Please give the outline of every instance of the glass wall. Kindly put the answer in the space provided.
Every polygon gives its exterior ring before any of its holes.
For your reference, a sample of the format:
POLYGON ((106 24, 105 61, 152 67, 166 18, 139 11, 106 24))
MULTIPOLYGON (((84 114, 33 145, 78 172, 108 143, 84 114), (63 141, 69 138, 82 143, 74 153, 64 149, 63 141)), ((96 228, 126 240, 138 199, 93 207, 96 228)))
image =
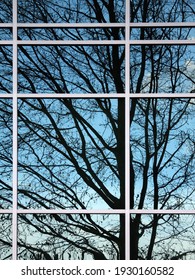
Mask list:
POLYGON ((1 0, 0 7, 0 168, 1 173, 0 186, 0 259, 41 260, 130 260, 152 260, 195 259, 195 188, 195 168, 194 164, 195 140, 194 116, 195 110, 195 28, 194 1, 162 1, 145 0, 141 1, 117 0, 32 0, 1 0))

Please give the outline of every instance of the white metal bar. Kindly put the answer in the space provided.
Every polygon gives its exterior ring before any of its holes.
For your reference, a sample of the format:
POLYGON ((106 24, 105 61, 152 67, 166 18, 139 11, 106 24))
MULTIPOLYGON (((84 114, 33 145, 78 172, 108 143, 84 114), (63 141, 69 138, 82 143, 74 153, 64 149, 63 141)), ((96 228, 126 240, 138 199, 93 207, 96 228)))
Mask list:
MULTIPOLYGON (((126 96, 125 93, 120 93, 114 94, 110 93, 92 93, 88 94, 70 93, 72 94, 60 93, 49 94, 43 93, 25 93, 27 94, 18 93, 18 98, 68 98, 87 98, 123 98, 126 96)), ((183 98, 195 98, 195 93, 130 93, 129 96, 131 98, 183 98)), ((8 98, 12 97, 12 94, 0 94, 0 99, 1 97, 5 98, 8 98)))
POLYGON ((117 210, 111 209, 105 210, 93 209, 95 210, 87 209, 77 209, 71 210, 61 209, 57 210, 59 209, 19 209, 18 208, 17 213, 21 214, 25 214, 29 213, 38 214, 40 213, 45 214, 56 214, 54 213, 63 214, 124 214, 125 212, 126 211, 122 209, 117 210))
MULTIPOLYGON (((120 28, 128 26, 133 28, 148 27, 174 27, 178 28, 179 27, 195 27, 195 22, 152 22, 142 23, 144 22, 137 23, 132 22, 126 23, 128 22, 124 23, 18 23, 18 27, 21 28, 107 28, 118 27, 120 28)), ((0 24, 0 27, 5 27, 3 26, 7 24, 0 24)))
POLYGON ((130 33, 129 25, 130 19, 130 1, 126 0, 126 14, 125 12, 126 18, 125 40, 126 44, 125 45, 125 96, 126 94, 125 101, 125 211, 126 209, 125 216, 125 246, 126 250, 125 255, 125 259, 128 260, 130 259, 130 216, 129 212, 130 206, 130 176, 129 172, 130 168, 130 157, 129 159, 130 149, 129 132, 130 128, 129 126, 130 122, 129 118, 130 118, 129 112, 130 108, 130 101, 129 97, 130 87, 130 47, 129 43, 130 33))
MULTIPOLYGON (((77 99, 81 98, 85 99, 90 98, 117 98, 124 98, 125 94, 124 93, 114 94, 98 93, 84 94, 79 94, 75 93, 69 94, 56 93, 54 94, 38 93, 20 94, 19 92, 18 97, 19 98, 57 98, 73 98, 77 99)), ((130 98, 195 98, 195 93, 146 93, 131 93, 129 94, 130 98)), ((0 94, 0 98, 6 98, 8 99, 13 97, 13 95, 11 94, 0 94)))
POLYGON ((0 214, 12 214, 13 212, 13 210, 11 209, 0 209, 0 214))
MULTIPOLYGON (((44 46, 48 45, 51 46, 57 45, 64 46, 72 46, 81 45, 79 46, 86 45, 125 45, 125 40, 104 40, 100 41, 96 40, 87 40, 83 41, 73 40, 58 40, 60 41, 44 40, 18 40, 17 43, 19 45, 28 46, 26 45, 35 46, 33 45, 44 46)), ((194 39, 192 40, 129 40, 129 44, 132 45, 195 45, 195 41, 194 39)), ((2 40, 1 42, 0 40, 0 45, 11 45, 14 43, 13 40, 2 40)))
POLYGON ((55 41, 49 40, 30 40, 32 41, 24 40, 18 40, 17 43, 19 45, 56 45, 123 45, 125 44, 125 40, 101 40, 103 41, 97 40, 60 40, 55 41))
POLYGON ((193 45, 195 44, 195 40, 131 40, 128 42, 132 45, 193 45))
MULTIPOLYGON (((30 40, 32 41, 24 40, 18 40, 16 44, 25 46, 29 45, 32 46, 36 45, 41 46, 41 45, 45 46, 47 45, 52 46, 57 45, 64 46, 81 45, 79 46, 86 45, 125 45, 125 40, 104 40, 100 41, 96 40, 88 40, 84 41, 72 40, 61 40, 57 41, 47 40, 30 40)), ((195 45, 195 41, 194 39, 192 40, 129 40, 129 44, 132 45, 195 45)), ((11 45, 13 44, 13 40, 2 40, 1 42, 0 40, 0 45, 11 45)))
POLYGON ((13 95, 10 93, 0 93, 0 98, 5 98, 10 99, 8 98, 12 99, 13 95))
POLYGON ((13 1, 13 137, 13 180, 12 184, 13 188, 13 206, 12 233, 13 231, 12 238, 12 246, 13 253, 12 257, 15 261, 17 258, 17 175, 17 148, 18 150, 17 143, 17 0, 13 1))
POLYGON ((195 214, 195 210, 171 210, 173 209, 167 210, 169 209, 164 210, 162 209, 156 210, 148 209, 150 210, 142 209, 138 210, 140 209, 135 210, 137 209, 133 210, 130 210, 130 213, 133 214, 195 214))
MULTIPOLYGON (((124 98, 126 95, 123 93, 117 93, 119 94, 111 93, 92 93, 88 94, 72 93, 69 94, 65 93, 57 93, 53 94, 47 93, 19 93, 17 98, 56 98, 54 99, 63 98, 70 98, 77 99, 81 98, 85 99, 102 98, 109 98, 113 99, 124 98)), ((183 92, 185 93, 130 93, 129 96, 131 98, 195 98, 195 93, 183 92)), ((13 97, 13 95, 11 94, 0 94, 0 98, 6 98, 8 99, 13 97)))
POLYGON ((13 27, 13 23, 0 23, 0 28, 8 28, 13 27))
POLYGON ((14 41, 13 43, 13 40, 0 40, 0 45, 13 45, 14 41))
POLYGON ((187 92, 189 93, 131 93, 130 96, 132 98, 195 98, 195 93, 191 93, 187 92))
MULTIPOLYGON (((129 24, 127 23, 19 23, 17 24, 18 28, 113 28, 124 28, 129 24)), ((130 22, 129 25, 130 28, 142 28, 144 27, 149 28, 147 27, 156 28, 167 28, 171 27, 180 28, 191 28, 195 27, 195 22, 149 22, 145 23, 141 22, 140 23, 136 22, 130 22)), ((0 28, 8 28, 13 27, 13 23, 0 23, 0 28)))
POLYGON ((18 23, 18 28, 108 28, 117 27, 122 28, 120 27, 125 27, 125 23, 18 23))
MULTIPOLYGON (((82 209, 69 210, 61 209, 19 209, 15 212, 18 214, 68 214, 116 214, 124 214, 128 211, 121 209, 117 210, 113 209, 103 210, 96 209, 98 210, 82 209)), ((148 209, 149 210, 143 209, 130 209, 128 212, 129 216, 131 214, 186 214, 190 215, 191 214, 195 214, 195 210, 179 210, 165 209, 167 210, 159 209, 154 209, 156 210, 148 209)), ((10 209, 0 209, 0 214, 10 214, 14 212, 10 209)))
POLYGON ((131 22, 133 23, 130 23, 130 27, 135 28, 149 27, 154 28, 166 28, 173 27, 177 28, 190 27, 188 28, 192 27, 195 27, 195 22, 150 22, 144 23, 146 22, 135 23, 131 22))
POLYGON ((102 98, 116 98, 116 99, 120 98, 124 98, 125 96, 125 94, 124 93, 114 94, 97 93, 85 94, 76 94, 78 93, 68 94, 56 93, 52 94, 36 93, 32 93, 28 94, 28 93, 26 94, 18 94, 18 98, 54 98, 73 98, 78 99, 80 98, 85 99, 102 98))

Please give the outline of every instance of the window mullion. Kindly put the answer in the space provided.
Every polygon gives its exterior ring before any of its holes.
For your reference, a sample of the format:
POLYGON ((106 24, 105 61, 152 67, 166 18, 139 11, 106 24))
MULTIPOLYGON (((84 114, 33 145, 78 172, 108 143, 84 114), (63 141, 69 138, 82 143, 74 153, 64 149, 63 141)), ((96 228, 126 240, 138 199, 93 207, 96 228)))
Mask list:
POLYGON ((18 115, 17 110, 17 0, 16 0, 14 1, 13 2, 13 180, 12 184, 13 188, 13 215, 12 234, 13 254, 12 256, 13 260, 17 260, 17 180, 18 176, 17 167, 17 157, 18 151, 17 153, 18 148, 17 141, 17 122, 18 124, 17 115, 18 115))

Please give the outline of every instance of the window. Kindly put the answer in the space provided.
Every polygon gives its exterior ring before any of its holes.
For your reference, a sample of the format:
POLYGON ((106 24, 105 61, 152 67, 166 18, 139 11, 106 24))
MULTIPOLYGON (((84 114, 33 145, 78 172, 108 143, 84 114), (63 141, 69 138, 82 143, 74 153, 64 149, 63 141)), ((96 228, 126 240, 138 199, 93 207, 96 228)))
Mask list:
POLYGON ((195 145, 194 115, 195 103, 195 50, 195 5, 192 0, 146 1, 110 0, 43 0, 2 0, 0 4, 0 167, 0 259, 23 259, 27 260, 54 259, 80 260, 101 259, 115 260, 120 259, 195 259, 195 179, 194 163, 195 145))

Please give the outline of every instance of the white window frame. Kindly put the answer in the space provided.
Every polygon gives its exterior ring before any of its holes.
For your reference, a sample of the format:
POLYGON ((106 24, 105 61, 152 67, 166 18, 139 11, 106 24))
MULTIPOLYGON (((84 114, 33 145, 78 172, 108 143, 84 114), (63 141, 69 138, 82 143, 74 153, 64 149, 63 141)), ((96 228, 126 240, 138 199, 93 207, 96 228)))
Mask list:
POLYGON ((189 210, 185 211, 181 210, 138 210, 130 209, 130 180, 129 176, 130 164, 129 153, 130 149, 129 136, 130 130, 129 125, 130 121, 129 118, 130 98, 167 98, 186 97, 195 98, 195 93, 182 93, 172 94, 162 93, 158 94, 144 93, 130 93, 130 87, 129 83, 130 79, 130 46, 133 45, 151 44, 156 45, 156 44, 181 45, 195 45, 195 40, 167 40, 163 41, 155 40, 147 40, 147 42, 142 40, 130 40, 130 27, 134 27, 138 28, 143 27, 195 27, 195 22, 155 23, 130 23, 130 1, 126 0, 126 12, 125 14, 126 18, 124 23, 77 23, 73 24, 65 23, 17 23, 17 0, 13 0, 13 23, 1 23, 0 28, 6 28, 11 27, 13 31, 13 40, 0 40, 0 45, 8 45, 13 47, 13 93, 9 94, 0 94, 0 98, 7 98, 12 99, 13 105, 13 180, 12 184, 13 188, 13 209, 0 209, 0 214, 12 214, 12 259, 17 260, 17 226, 18 214, 42 213, 46 214, 53 213, 64 214, 68 213, 77 214, 85 213, 94 214, 121 214, 125 215, 126 227, 125 236, 126 260, 130 260, 130 214, 156 214, 160 213, 173 214, 195 214, 195 210, 189 210), (126 106, 125 119, 125 133, 126 137, 125 146, 125 168, 126 192, 125 209, 120 210, 45 210, 36 210, 30 209, 28 210, 18 209, 17 202, 18 166, 17 168, 18 150, 17 134, 18 126, 18 114, 17 109, 18 99, 27 98, 66 98, 100 98, 104 97, 109 98, 124 98, 126 106), (25 94, 17 93, 18 66, 17 55, 19 45, 100 45, 119 44, 125 46, 125 93, 115 94, 104 94, 100 93, 96 94, 43 94, 25 94), (117 41, 61 41, 42 41, 44 40, 29 41, 17 40, 18 29, 23 27, 35 27, 39 28, 50 27, 55 27, 59 28, 64 27, 121 27, 125 28, 125 40, 117 41))

